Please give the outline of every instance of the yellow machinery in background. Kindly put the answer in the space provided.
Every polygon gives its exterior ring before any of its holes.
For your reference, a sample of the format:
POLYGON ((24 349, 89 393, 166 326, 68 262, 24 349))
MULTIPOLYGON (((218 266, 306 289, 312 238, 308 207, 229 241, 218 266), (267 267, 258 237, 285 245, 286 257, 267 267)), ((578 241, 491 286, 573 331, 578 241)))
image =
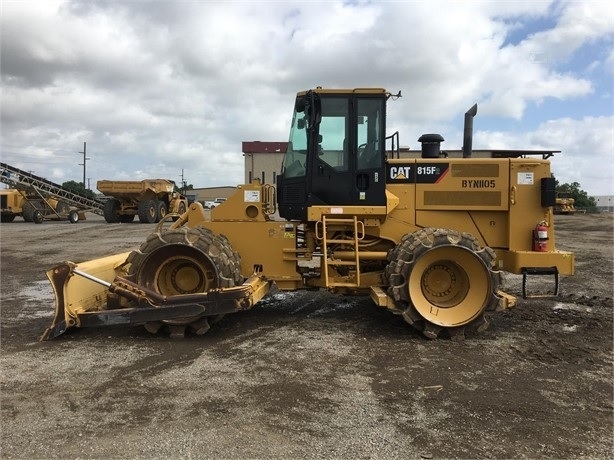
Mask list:
POLYGON ((123 181, 103 180, 97 181, 97 189, 108 198, 104 204, 103 214, 107 223, 130 223, 137 215, 141 223, 156 223, 165 217, 167 213, 182 214, 187 210, 188 204, 187 198, 175 191, 175 182, 165 179, 147 179, 140 181, 123 181))

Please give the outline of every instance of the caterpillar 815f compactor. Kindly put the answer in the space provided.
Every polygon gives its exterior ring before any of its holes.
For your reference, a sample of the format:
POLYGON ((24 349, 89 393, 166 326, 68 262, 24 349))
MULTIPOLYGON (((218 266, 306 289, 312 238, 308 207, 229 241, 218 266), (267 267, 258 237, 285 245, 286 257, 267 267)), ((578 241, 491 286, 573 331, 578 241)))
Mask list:
POLYGON ((274 288, 281 290, 324 288, 348 294, 368 294, 375 304, 399 315, 428 338, 442 336, 462 338, 467 327, 480 331, 488 325, 484 313, 514 306, 515 298, 500 291, 501 273, 554 275, 558 290, 558 274, 573 275, 574 254, 555 250, 552 207, 555 203, 555 180, 550 173, 549 152, 521 151, 493 152, 490 158, 472 157, 472 131, 476 105, 465 114, 463 155, 453 158, 438 148, 443 138, 437 134, 422 135, 422 155, 412 159, 399 156, 398 133, 386 138, 386 102, 397 97, 383 89, 334 90, 318 88, 297 94, 288 147, 276 186, 255 181, 238 187, 233 196, 207 214, 199 203, 193 203, 181 217, 165 229, 161 223, 138 250, 78 264, 67 262, 47 271, 56 295, 55 319, 41 339, 54 338, 70 328, 125 324, 144 324, 148 330, 182 337, 187 330, 200 335, 209 329, 209 319, 252 308, 274 288))

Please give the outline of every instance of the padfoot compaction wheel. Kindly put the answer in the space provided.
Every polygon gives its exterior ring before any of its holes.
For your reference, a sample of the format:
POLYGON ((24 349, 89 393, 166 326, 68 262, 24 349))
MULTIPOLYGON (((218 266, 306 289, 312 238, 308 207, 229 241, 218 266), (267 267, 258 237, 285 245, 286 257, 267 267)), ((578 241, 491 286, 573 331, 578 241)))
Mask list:
POLYGON ((397 310, 407 322, 420 331, 428 338, 437 338, 441 332, 446 331, 451 338, 462 338, 466 328, 471 327, 480 330, 486 329, 488 324, 484 316, 484 311, 495 310, 499 302, 497 292, 500 281, 499 272, 493 271, 494 251, 489 248, 482 248, 475 237, 466 233, 460 233, 452 230, 427 228, 405 236, 397 247, 390 252, 385 277, 389 286, 388 292, 394 299, 397 310))
MULTIPOLYGON (((233 251, 227 239, 222 235, 217 235, 208 229, 180 227, 161 233, 152 233, 138 251, 132 251, 127 260, 130 264, 129 274, 132 281, 166 296, 207 292, 213 289, 236 286, 242 283, 240 255, 233 251)), ((145 327, 154 334, 164 327, 174 337, 184 336, 186 328, 197 334, 204 334, 209 328, 209 323, 220 317, 190 317, 149 323, 145 327)))

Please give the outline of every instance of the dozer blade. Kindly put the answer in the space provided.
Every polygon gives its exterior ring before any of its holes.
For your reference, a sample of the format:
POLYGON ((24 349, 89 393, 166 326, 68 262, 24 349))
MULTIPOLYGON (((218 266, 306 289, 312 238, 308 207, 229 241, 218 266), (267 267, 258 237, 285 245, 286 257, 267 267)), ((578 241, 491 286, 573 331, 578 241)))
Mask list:
POLYGON ((154 321, 161 321, 182 318, 197 318, 235 312, 250 309, 270 291, 271 283, 263 277, 255 275, 249 278, 241 286, 212 290, 205 293, 165 296, 125 279, 122 275, 126 275, 123 268, 129 252, 90 261, 77 265, 71 262, 65 262, 48 271, 47 275, 53 287, 55 295, 55 315, 51 325, 44 333, 40 340, 50 340, 62 334, 68 329, 74 327, 97 327, 111 325, 143 324, 154 321))

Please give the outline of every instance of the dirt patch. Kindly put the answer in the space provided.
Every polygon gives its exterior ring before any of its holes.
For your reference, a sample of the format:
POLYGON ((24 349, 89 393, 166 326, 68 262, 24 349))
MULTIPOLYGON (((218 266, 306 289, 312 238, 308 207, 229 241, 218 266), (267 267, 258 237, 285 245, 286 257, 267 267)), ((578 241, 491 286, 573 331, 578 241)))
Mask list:
POLYGON ((53 294, 43 272, 64 259, 80 261, 136 248, 155 227, 145 224, 109 224, 90 214, 86 222, 30 224, 15 221, 0 228, 1 278, 1 458, 446 458, 610 458, 613 449, 612 348, 613 219, 611 215, 556 216, 558 248, 576 252, 576 276, 562 278, 559 298, 521 299, 521 277, 506 275, 507 291, 519 297, 516 309, 490 315, 491 329, 458 343, 447 340, 427 341, 397 317, 374 307, 368 298, 342 297, 323 292, 276 293, 251 312, 227 316, 205 336, 174 340, 150 335, 140 327, 79 330, 50 342, 37 342, 52 318, 53 294))

